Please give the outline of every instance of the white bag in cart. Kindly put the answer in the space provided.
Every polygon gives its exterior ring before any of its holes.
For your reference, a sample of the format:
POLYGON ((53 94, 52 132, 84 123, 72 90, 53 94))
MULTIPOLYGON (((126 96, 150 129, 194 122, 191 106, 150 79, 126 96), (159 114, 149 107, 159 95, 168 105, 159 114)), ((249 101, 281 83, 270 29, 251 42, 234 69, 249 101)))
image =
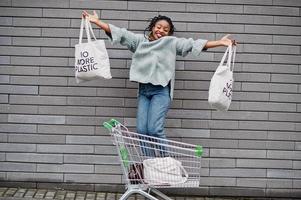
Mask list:
POLYGON ((112 78, 110 70, 110 66, 108 54, 105 45, 104 40, 96 40, 92 27, 89 20, 82 18, 80 30, 79 43, 75 45, 75 72, 76 82, 78 83, 95 79, 101 77, 108 79, 112 78), (88 43, 82 43, 83 31, 85 27, 88 43), (91 40, 90 31, 94 39, 94 41, 91 40))
POLYGON ((232 99, 232 95, 233 91, 232 90, 234 81, 233 76, 234 65, 235 59, 236 50, 236 46, 229 45, 222 59, 211 80, 209 90, 209 94, 208 101, 212 108, 214 108, 221 111, 227 111, 229 108, 232 99), (228 55, 228 59, 226 65, 224 65, 225 60, 228 55))
POLYGON ((154 185, 173 185, 180 184, 186 182, 188 178, 188 174, 181 164, 181 162, 170 157, 165 157, 163 158, 159 158, 147 159, 143 161, 144 175, 144 181, 149 184, 154 185))

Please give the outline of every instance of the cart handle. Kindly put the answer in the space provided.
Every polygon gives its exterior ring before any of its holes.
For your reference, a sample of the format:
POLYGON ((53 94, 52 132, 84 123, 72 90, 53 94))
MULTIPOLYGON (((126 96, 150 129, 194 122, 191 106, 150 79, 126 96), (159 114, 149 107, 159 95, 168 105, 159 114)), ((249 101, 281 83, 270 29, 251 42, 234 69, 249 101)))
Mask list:
POLYGON ((195 149, 195 155, 199 157, 201 157, 203 153, 203 149, 201 145, 197 145, 195 149))
POLYGON ((110 121, 102 123, 104 124, 102 125, 110 131, 112 131, 112 128, 117 126, 118 124, 122 124, 120 122, 115 119, 111 119, 110 121))

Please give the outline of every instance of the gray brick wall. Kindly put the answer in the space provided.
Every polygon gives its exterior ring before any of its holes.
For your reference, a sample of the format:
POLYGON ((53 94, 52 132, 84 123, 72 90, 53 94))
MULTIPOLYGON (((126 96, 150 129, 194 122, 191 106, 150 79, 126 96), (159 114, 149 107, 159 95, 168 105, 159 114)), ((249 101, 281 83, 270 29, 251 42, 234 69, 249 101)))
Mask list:
MULTIPOLYGON (((135 121, 137 84, 128 81, 129 67, 131 60, 131 53, 119 45, 113 46, 106 42, 111 61, 113 80, 97 80, 80 84, 75 83, 73 68, 74 56, 74 46, 77 42, 79 33, 80 15, 83 9, 91 10, 95 9, 103 20, 141 33, 147 25, 147 20, 158 13, 170 16, 174 21, 177 29, 176 36, 210 39, 217 39, 228 33, 232 34, 239 42, 235 72, 234 98, 229 112, 223 113, 211 110, 207 102, 209 82, 225 48, 217 48, 203 53, 200 60, 190 56, 178 57, 176 77, 175 98, 168 116, 166 128, 168 137, 182 140, 186 142, 203 145, 205 152, 203 157, 201 187, 195 190, 195 194, 208 195, 268 197, 301 197, 301 58, 301 4, 299 0, 178 0, 174 1, 164 0, 123 1, 119 0, 102 1, 60 0, 6 0, 0 2, 0 172, 0 185, 15 186, 78 188, 90 190, 122 190, 123 180, 116 153, 108 134, 100 125, 105 120, 115 117, 134 131, 135 121)), ((96 36, 103 39, 106 37, 104 33, 95 29, 96 36)))

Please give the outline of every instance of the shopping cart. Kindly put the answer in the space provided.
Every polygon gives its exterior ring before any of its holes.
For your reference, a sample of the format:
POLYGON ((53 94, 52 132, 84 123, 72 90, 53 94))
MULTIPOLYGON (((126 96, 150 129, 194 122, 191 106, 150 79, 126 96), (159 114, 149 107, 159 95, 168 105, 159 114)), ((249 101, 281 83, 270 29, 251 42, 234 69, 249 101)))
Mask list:
POLYGON ((142 135, 134 132, 130 132, 126 127, 116 120, 113 119, 107 122, 104 122, 104 126, 109 130, 113 140, 114 145, 116 145, 122 168, 125 179, 127 191, 121 196, 121 200, 127 199, 131 194, 139 194, 151 200, 159 200, 151 194, 153 193, 166 200, 171 200, 170 198, 158 190, 158 188, 191 188, 199 187, 201 164, 201 157, 203 150, 200 145, 194 145, 181 142, 142 135))

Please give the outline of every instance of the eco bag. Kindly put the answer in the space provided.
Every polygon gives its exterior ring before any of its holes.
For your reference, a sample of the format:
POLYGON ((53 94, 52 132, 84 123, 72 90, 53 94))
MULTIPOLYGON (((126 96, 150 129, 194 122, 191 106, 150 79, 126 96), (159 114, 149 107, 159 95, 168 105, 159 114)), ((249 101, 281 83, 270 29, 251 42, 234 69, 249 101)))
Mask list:
POLYGON ((233 90, 233 85, 234 81, 233 76, 234 65, 236 50, 236 46, 229 45, 222 59, 211 80, 209 90, 209 94, 208 101, 212 108, 214 108, 221 111, 226 111, 228 110, 231 103, 233 90), (226 65, 224 63, 227 56, 228 56, 227 62, 226 65))
POLYGON ((76 82, 78 83, 95 79, 101 77, 108 79, 112 78, 110 70, 110 66, 108 54, 105 45, 104 40, 97 40, 94 34, 90 21, 86 17, 86 19, 82 18, 80 30, 79 43, 75 45, 75 72, 76 82), (85 43, 82 42, 83 32, 84 27, 86 32, 88 41, 85 43), (94 41, 91 40, 90 31, 94 39, 94 41))
POLYGON ((173 158, 169 157, 165 157, 163 158, 159 158, 147 159, 143 161, 143 167, 144 181, 149 184, 154 185, 173 185, 180 184, 186 182, 188 178, 188 174, 181 164, 181 162, 173 158))

